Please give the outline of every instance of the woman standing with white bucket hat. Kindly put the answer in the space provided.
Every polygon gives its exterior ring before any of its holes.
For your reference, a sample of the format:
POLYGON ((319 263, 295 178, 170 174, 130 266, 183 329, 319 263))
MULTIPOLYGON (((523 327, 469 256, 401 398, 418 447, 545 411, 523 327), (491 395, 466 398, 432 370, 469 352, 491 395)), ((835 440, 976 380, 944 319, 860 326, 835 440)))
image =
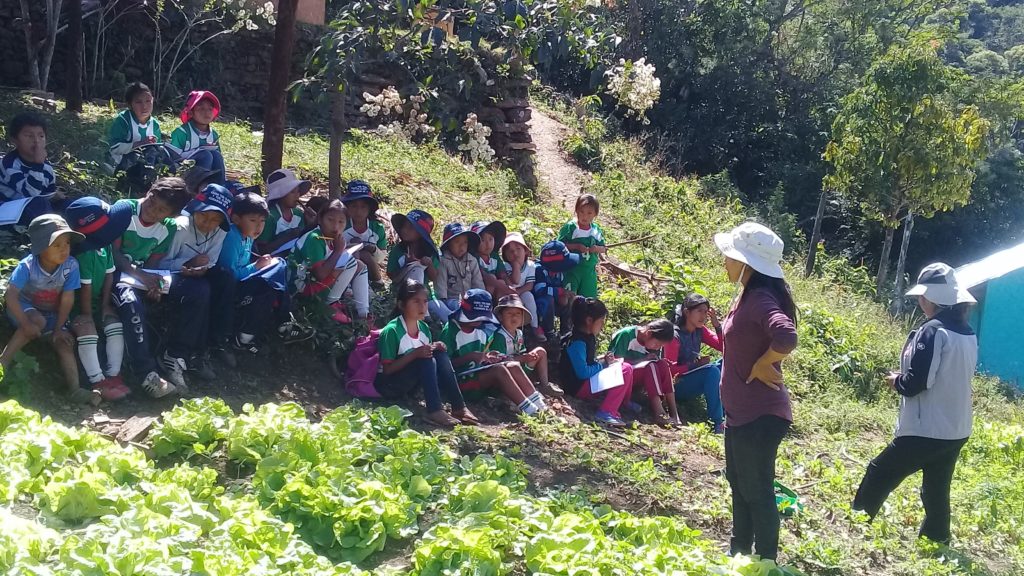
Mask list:
POLYGON ((907 296, 917 296, 918 303, 927 320, 909 335, 901 356, 900 371, 887 375, 888 384, 900 395, 899 413, 894 439, 868 466, 853 503, 853 509, 864 511, 873 519, 890 493, 906 478, 919 470, 923 472, 921 499, 926 513, 919 534, 936 542, 947 543, 950 538, 950 485, 960 451, 970 435, 972 423, 972 379, 976 369, 978 353, 977 337, 966 321, 970 306, 977 301, 966 289, 960 287, 953 269, 942 262, 925 266, 907 296))
POLYGON ((771 229, 748 221, 729 232, 715 235, 715 243, 725 257, 725 265, 730 281, 742 285, 742 293, 723 323, 723 356, 721 393, 726 419, 725 439, 726 475, 732 491, 733 521, 730 554, 751 554, 756 541, 756 553, 765 559, 776 560, 778 548, 779 517, 774 494, 775 462, 779 445, 788 431, 793 419, 789 395, 782 378, 781 361, 791 353, 797 345, 796 306, 780 265, 784 248, 783 242, 771 229))

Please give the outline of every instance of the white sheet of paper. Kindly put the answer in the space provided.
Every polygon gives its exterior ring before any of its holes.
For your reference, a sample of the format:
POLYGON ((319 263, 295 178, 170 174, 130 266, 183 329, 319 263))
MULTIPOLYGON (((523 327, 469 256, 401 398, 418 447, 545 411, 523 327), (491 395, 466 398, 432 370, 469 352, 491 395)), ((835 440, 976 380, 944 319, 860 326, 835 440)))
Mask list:
POLYGON ((32 198, 22 198, 13 200, 6 201, 0 204, 0 225, 4 225, 17 224, 21 218, 23 211, 32 198))
POLYGON ((600 371, 600 372, 590 378, 590 385, 591 393, 595 394, 621 386, 625 385, 621 363, 617 361, 600 371))
POLYGON ((348 246, 345 250, 345 254, 338 258, 336 265, 336 269, 345 267, 345 266, 350 259, 355 257, 355 255, 358 251, 362 249, 363 243, 358 243, 348 246))
POLYGON ((239 282, 248 280, 261 274, 265 269, 270 267, 276 265, 277 261, 281 259, 276 257, 271 259, 270 264, 262 269, 258 269, 253 272, 240 280, 239 282))
POLYGON ((298 240, 296 239, 285 243, 272 253, 271 255, 275 256, 291 250, 294 248, 298 240))
MULTIPOLYGON (((159 270, 143 269, 143 271, 161 276, 162 279, 160 292, 163 294, 168 294, 173 280, 172 272, 168 270, 159 270)), ((135 278, 126 274, 121 276, 119 283, 141 290, 146 290, 146 286, 135 278)))

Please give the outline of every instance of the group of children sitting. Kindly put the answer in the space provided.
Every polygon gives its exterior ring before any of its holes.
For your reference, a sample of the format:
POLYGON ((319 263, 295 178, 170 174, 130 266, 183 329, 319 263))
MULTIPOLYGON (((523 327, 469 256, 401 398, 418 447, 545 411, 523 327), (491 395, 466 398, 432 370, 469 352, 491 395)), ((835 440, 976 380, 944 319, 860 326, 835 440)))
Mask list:
MULTIPOLYGON (((209 126, 221 106, 210 92, 194 92, 189 98, 166 157, 194 161, 187 178, 160 177, 141 199, 123 199, 111 204, 88 196, 65 205, 62 218, 51 203, 40 204, 27 225, 32 251, 16 267, 5 296, 7 314, 17 329, 0 357, 5 369, 27 341, 44 336, 52 339, 74 399, 89 402, 119 399, 130 393, 120 374, 125 355, 141 389, 155 398, 187 391, 186 371, 208 380, 215 378, 211 358, 233 369, 239 354, 255 354, 275 336, 285 343, 312 338, 313 330, 296 322, 290 312, 293 298, 320 298, 338 323, 351 323, 351 312, 371 325, 370 296, 385 289, 384 273, 392 283, 396 302, 394 317, 378 333, 379 370, 373 385, 380 397, 397 398, 422 389, 430 422, 442 426, 479 422, 465 404, 463 393, 497 389, 527 415, 547 410, 546 396, 602 397, 597 420, 622 427, 622 409, 641 410, 632 400, 634 386, 645 391, 655 422, 668 426, 680 423, 676 400, 706 395, 710 423, 720 431, 723 419, 718 390, 719 367, 700 353, 702 344, 721 351, 720 324, 706 299, 695 294, 677 307, 674 319, 623 328, 612 336, 609 352, 599 357, 596 344, 608 311, 598 298, 598 255, 608 250, 597 217, 601 206, 592 194, 578 197, 574 217, 539 252, 539 259, 523 236, 499 222, 452 223, 445 225, 440 246, 433 241, 434 219, 422 209, 390 217, 397 240, 391 247, 370 185, 355 179, 338 201, 318 196, 302 201, 313 185, 283 168, 266 179, 266 196, 227 188, 216 132, 209 126), (541 345, 557 335, 563 340, 558 373, 562 388, 549 381, 548 350, 541 345), (168 320, 156 324, 149 320, 157 303, 168 320), (79 361, 90 386, 79 386, 79 361), (426 320, 442 327, 435 336, 426 320), (451 414, 443 410, 442 396, 452 407, 451 414)), ((46 197, 53 192, 52 168, 45 161, 45 125, 39 118, 19 116, 7 131, 16 149, 3 159, 0 188, 7 198, 46 197)), ((148 154, 162 138, 152 113, 152 94, 143 86, 133 85, 128 92, 129 109, 118 115, 111 130, 111 154, 124 171, 154 162, 148 154)))

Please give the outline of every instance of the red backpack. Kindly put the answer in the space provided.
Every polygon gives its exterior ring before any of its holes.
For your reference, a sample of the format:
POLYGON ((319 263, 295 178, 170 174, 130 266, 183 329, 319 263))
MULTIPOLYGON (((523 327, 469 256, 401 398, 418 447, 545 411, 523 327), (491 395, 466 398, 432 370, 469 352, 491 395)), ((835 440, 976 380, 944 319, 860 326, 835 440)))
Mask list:
POLYGON ((355 398, 377 398, 381 397, 373 385, 378 372, 379 362, 379 353, 377 346, 380 330, 372 330, 368 335, 358 338, 354 348, 348 358, 345 380, 346 391, 355 398))

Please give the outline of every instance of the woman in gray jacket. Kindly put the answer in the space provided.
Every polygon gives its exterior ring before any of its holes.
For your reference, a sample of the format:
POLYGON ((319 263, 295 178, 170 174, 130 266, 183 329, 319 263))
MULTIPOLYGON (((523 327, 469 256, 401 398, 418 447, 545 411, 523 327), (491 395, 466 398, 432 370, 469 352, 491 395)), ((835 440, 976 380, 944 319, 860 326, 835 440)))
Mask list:
POLYGON ((926 513, 919 534, 936 542, 947 543, 950 538, 950 485, 960 451, 970 435, 972 422, 972 396, 971 381, 976 369, 978 349, 977 337, 967 322, 968 309, 976 300, 958 284, 954 271, 944 263, 935 263, 923 268, 916 285, 907 292, 907 296, 917 296, 919 305, 927 319, 920 327, 910 333, 902 353, 900 371, 891 373, 887 378, 889 384, 900 396, 899 414, 894 439, 868 466, 853 503, 853 509, 864 511, 873 519, 890 493, 906 478, 919 470, 923 472, 921 499, 926 513))

